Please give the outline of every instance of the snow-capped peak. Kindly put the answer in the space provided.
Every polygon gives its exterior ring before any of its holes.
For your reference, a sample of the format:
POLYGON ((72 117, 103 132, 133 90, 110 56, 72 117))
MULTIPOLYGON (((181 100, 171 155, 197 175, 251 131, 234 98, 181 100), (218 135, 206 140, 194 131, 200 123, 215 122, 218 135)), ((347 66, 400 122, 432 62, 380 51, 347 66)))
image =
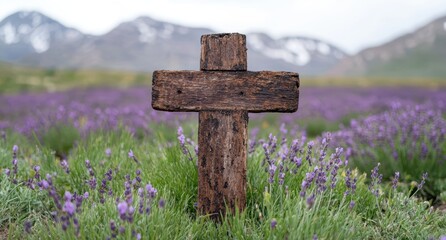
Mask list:
POLYGON ((0 42, 10 45, 11 44, 21 44, 30 45, 36 53, 41 53, 46 51, 50 48, 52 43, 57 41, 66 40, 70 41, 78 39, 83 35, 79 31, 68 28, 40 13, 32 11, 23 11, 11 15, 0 22, 0 42))
POLYGON ((139 32, 139 41, 144 43, 148 43, 152 42, 158 37, 162 38, 163 39, 170 39, 172 35, 176 28, 175 25, 168 23, 158 22, 150 18, 146 17, 141 17, 133 21, 134 25, 135 25, 139 32))
POLYGON ((307 65, 312 59, 312 58, 317 56, 322 57, 332 57, 338 59, 343 58, 345 54, 338 49, 324 42, 317 40, 308 38, 296 37, 289 37, 278 39, 273 39, 266 35, 254 33, 255 34, 249 34, 247 38, 248 44, 252 49, 268 57, 276 59, 280 59, 292 64, 300 66, 307 65))

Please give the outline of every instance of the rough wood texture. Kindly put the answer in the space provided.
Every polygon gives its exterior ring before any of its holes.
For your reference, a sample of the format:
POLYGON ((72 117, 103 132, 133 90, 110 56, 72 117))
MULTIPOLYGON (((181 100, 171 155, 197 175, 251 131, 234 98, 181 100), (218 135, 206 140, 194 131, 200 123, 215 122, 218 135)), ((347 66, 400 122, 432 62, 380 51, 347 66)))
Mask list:
POLYGON ((239 71, 235 72, 211 71, 155 71, 153 75, 153 82, 152 105, 154 109, 169 111, 192 111, 215 110, 245 110, 251 112, 294 112, 298 109, 299 87, 299 77, 297 73, 285 72, 259 72, 239 71))
POLYGON ((210 214, 211 218, 218 220, 221 214, 225 214, 226 205, 234 213, 236 208, 240 210, 244 209, 246 201, 246 173, 247 135, 248 113, 245 111, 203 111, 199 113, 199 133, 198 137, 199 149, 198 172, 199 180, 198 191, 198 208, 201 214, 210 214))
POLYGON ((200 70, 212 70, 235 71, 247 71, 247 59, 246 36, 238 33, 227 33, 225 34, 219 34, 203 35, 201 38, 201 49, 200 70))

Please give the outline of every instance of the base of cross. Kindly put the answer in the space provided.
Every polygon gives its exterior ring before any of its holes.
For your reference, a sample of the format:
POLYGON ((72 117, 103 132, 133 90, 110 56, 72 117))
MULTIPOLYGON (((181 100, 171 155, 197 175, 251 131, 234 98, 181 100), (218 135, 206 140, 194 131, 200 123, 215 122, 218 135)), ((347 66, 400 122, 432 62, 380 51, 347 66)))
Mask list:
POLYGON ((198 175, 199 179, 198 190, 198 208, 201 214, 210 214, 211 219, 219 219, 220 215, 226 215, 226 207, 234 212, 236 208, 241 211, 244 209, 246 201, 246 171, 248 111, 204 111, 199 113, 199 138, 198 175))
POLYGON ((246 36, 238 33, 222 34, 203 35, 201 39, 201 50, 200 71, 157 71, 153 72, 152 97, 152 107, 157 110, 170 111, 192 111, 199 112, 199 133, 198 138, 199 148, 198 171, 198 212, 218 221, 226 214, 228 208, 232 214, 237 210, 243 211, 246 203, 246 172, 248 112, 294 112, 298 109, 299 87, 299 77, 297 73, 285 72, 247 72, 247 61, 246 36))

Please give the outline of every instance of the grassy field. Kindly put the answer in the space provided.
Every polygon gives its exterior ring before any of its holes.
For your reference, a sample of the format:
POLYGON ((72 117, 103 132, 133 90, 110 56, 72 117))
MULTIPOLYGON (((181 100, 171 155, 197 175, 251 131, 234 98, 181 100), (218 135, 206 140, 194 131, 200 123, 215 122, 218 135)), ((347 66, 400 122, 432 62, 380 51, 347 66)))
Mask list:
POLYGON ((197 121, 195 115, 163 113, 151 109, 148 99, 151 80, 150 74, 81 70, 45 70, 3 65, 0 71, 0 239, 442 239, 446 238, 446 96, 444 79, 324 78, 308 78, 301 75, 301 97, 298 114, 250 114, 248 151, 247 204, 245 211, 223 216, 221 223, 215 223, 207 216, 198 216, 196 207, 198 186, 196 145, 197 121), (184 127, 184 146, 179 140, 183 138, 179 126, 184 127))
MULTIPOLYGON (((147 86, 151 85, 151 73, 142 73, 99 70, 68 70, 46 69, 39 69, 19 66, 2 63, 0 66, 0 94, 12 94, 20 92, 46 92, 61 91, 74 88, 101 87, 105 86, 122 88, 142 85, 147 86)), ((441 88, 446 87, 446 79, 441 77, 435 78, 400 78, 364 77, 317 77, 301 75, 301 87, 355 87, 359 88, 376 87, 412 87, 435 88, 441 88)))
MULTIPOLYGON (((266 169, 264 147, 272 150, 273 142, 265 146, 257 145, 248 157, 247 209, 242 213, 224 216, 221 223, 214 223, 205 216, 197 216, 195 206, 197 199, 197 176, 196 155, 189 161, 189 156, 183 154, 175 135, 176 129, 156 125, 158 130, 151 136, 138 140, 123 129, 111 132, 99 132, 77 142, 67 157, 68 161, 64 163, 54 155, 54 150, 45 142, 27 139, 8 131, 0 148, 1 169, 10 169, 10 175, 2 174, 0 178, 0 236, 15 239, 104 239, 108 238, 127 239, 247 239, 437 239, 446 232, 446 214, 429 207, 429 203, 417 197, 422 188, 422 175, 417 183, 407 184, 403 180, 391 182, 381 181, 378 167, 369 175, 345 166, 345 154, 330 148, 325 152, 323 142, 314 142, 313 151, 309 150, 309 142, 302 143, 301 148, 295 155, 303 161, 299 164, 279 156, 286 144, 281 144, 276 151, 271 153, 271 160, 279 164, 277 172, 266 169), (17 174, 13 173, 12 159, 17 159, 17 174), (307 156, 311 159, 319 159, 310 166, 307 156), (13 144, 18 144, 18 150, 14 153, 13 144)), ((185 125, 186 136, 191 136, 192 125, 185 125)), ((292 140, 288 139, 288 148, 292 149, 292 140)), ((193 152, 192 146, 184 146, 193 152)))
POLYGON ((20 92, 48 92, 61 91, 74 88, 103 87, 106 86, 123 88, 138 85, 151 85, 151 73, 145 73, 92 70, 67 70, 45 69, 39 69, 6 64, 0 64, 0 94, 12 94, 20 92))

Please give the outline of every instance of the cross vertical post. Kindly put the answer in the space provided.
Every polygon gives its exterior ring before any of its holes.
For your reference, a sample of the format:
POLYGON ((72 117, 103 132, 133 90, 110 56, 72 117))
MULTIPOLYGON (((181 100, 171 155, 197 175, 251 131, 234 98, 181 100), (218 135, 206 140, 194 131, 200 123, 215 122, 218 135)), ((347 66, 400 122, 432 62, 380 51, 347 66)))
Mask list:
MULTIPOLYGON (((198 142, 199 146, 198 155, 198 175, 199 179, 198 188, 198 209, 203 214, 212 214, 211 218, 220 218, 219 214, 225 215, 226 204, 233 212, 237 209, 243 211, 246 201, 246 174, 247 140, 248 114, 247 110, 242 110, 234 111, 229 110, 225 111, 203 111, 199 112, 199 119, 198 142)), ((201 52, 200 69, 203 71, 247 71, 247 58, 246 39, 245 35, 235 34, 221 34, 219 35, 204 35, 201 39, 201 52)))

